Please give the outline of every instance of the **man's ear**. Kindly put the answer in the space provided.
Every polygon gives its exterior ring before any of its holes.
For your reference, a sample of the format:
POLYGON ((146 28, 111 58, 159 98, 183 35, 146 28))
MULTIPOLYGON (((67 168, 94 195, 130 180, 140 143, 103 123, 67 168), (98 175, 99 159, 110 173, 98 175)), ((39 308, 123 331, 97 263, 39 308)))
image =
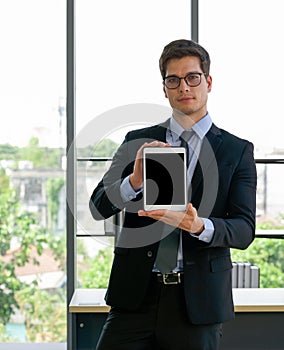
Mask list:
POLYGON ((208 91, 209 92, 211 92, 212 86, 212 78, 210 75, 207 77, 208 91))

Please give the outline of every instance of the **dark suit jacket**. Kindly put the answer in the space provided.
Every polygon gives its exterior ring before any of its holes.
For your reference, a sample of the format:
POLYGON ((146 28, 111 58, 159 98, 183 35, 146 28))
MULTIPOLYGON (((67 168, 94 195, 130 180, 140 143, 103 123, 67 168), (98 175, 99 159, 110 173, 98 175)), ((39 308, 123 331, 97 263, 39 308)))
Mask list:
MULTIPOLYGON (((184 231, 182 233, 184 273, 184 291, 188 316, 193 323, 200 324, 223 322, 234 317, 231 282, 231 267, 230 248, 246 249, 254 239, 255 225, 256 169, 253 154, 253 144, 218 128, 213 124, 204 140, 189 192, 190 200, 197 209, 199 216, 209 218, 214 224, 215 229, 212 241, 207 243, 201 241, 184 231)), ((139 217, 136 212, 143 207, 142 194, 126 204, 121 200, 120 185, 123 179, 132 172, 137 150, 144 142, 156 139, 162 141, 166 141, 166 130, 169 124, 168 119, 165 123, 142 129, 129 132, 115 155, 111 166, 92 194, 90 201, 90 209, 94 218, 98 220, 107 218, 125 209, 124 223, 114 251, 114 259, 106 297, 107 304, 133 310, 140 306, 146 291, 150 278, 164 224, 145 217, 139 217)))

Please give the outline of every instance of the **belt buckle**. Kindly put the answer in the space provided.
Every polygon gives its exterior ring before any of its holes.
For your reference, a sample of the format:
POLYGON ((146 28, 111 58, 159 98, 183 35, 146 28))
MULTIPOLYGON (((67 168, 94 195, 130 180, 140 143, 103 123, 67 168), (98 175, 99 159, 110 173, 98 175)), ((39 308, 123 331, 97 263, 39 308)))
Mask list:
POLYGON ((179 272, 177 273, 164 274, 162 275, 163 283, 166 285, 177 284, 181 283, 181 275, 179 272), (170 277, 172 276, 176 276, 177 278, 177 279, 173 281, 173 279, 171 282, 170 277))

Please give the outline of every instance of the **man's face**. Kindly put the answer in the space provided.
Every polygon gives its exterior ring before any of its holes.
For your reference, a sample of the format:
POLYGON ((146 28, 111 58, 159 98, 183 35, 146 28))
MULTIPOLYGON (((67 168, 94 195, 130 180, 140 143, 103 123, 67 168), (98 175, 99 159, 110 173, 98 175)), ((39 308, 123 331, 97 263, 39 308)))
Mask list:
MULTIPOLYGON (((202 74, 200 84, 195 87, 190 87, 183 78, 181 79, 180 84, 176 89, 170 89, 165 86, 164 87, 165 96, 169 99, 170 104, 173 109, 174 114, 184 114, 191 117, 192 120, 196 122, 202 118, 207 113, 207 103, 208 93, 211 91, 212 81, 211 75, 207 77, 203 74, 202 74)), ((194 56, 187 56, 180 59, 172 59, 168 62, 166 74, 166 77, 170 76, 185 77, 190 73, 203 73, 200 66, 199 58, 194 56)))

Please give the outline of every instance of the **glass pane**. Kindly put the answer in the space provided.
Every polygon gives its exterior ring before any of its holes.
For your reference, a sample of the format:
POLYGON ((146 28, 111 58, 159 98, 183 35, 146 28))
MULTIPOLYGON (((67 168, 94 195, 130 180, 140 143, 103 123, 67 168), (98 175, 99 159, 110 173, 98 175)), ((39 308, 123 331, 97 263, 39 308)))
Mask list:
POLYGON ((282 62, 284 58, 284 48, 282 44, 282 36, 284 25, 282 18, 282 1, 274 0, 268 2, 264 0, 235 0, 231 1, 221 0, 200 0, 200 33, 199 38, 200 44, 207 48, 211 56, 212 64, 213 87, 209 101, 209 109, 215 123, 244 138, 251 140, 255 145, 255 151, 256 157, 271 157, 272 153, 276 156, 283 153, 283 136, 281 125, 283 125, 282 110, 283 91, 282 84, 284 73, 279 67, 278 62, 282 62))
POLYGON ((243 269, 242 262, 248 262, 259 268, 259 286, 262 288, 284 288, 284 267, 283 263, 284 259, 284 212, 283 205, 284 191, 283 186, 279 186, 284 176, 284 166, 281 164, 257 164, 258 181, 257 190, 257 216, 256 235, 261 237, 257 237, 251 246, 244 251, 232 250, 232 255, 233 259, 237 264, 238 268, 243 269))
POLYGON ((107 288, 113 255, 114 237, 79 237, 77 240, 77 270, 78 288, 107 288))
POLYGON ((77 169, 77 236, 100 236, 105 235, 105 226, 104 221, 98 221, 94 220, 90 212, 89 207, 89 199, 95 187, 96 187, 103 175, 107 170, 110 165, 110 162, 102 161, 91 161, 87 162, 83 161, 79 161, 77 169))
POLYGON ((257 164, 258 181, 257 200, 257 219, 259 227, 264 229, 267 228, 273 229, 271 228, 279 229, 283 226, 284 230, 284 205, 283 207, 284 189, 282 183, 284 176, 284 164, 257 164))
POLYGON ((66 342, 65 249, 65 170, 62 166, 65 149, 65 94, 66 26, 66 2, 62 0, 2 0, 0 4, 0 25, 2 50, 0 73, 1 78, 0 97, 1 102, 0 107, 3 122, 0 131, 0 214, 0 267, 2 272, 0 278, 1 291, 0 326, 0 342, 66 342))
MULTIPOLYGON (((126 116, 124 110, 118 109, 133 104, 155 104, 169 106, 164 96, 158 62, 163 48, 169 41, 179 38, 190 37, 190 1, 186 0, 179 1, 179 6, 173 6, 172 0, 163 0, 135 2, 129 0, 96 2, 91 0, 77 1, 76 10, 76 45, 77 51, 76 64, 77 83, 76 92, 77 129, 79 134, 86 127, 93 136, 93 143, 108 137, 112 133, 124 129, 115 135, 115 141, 120 143, 125 133, 125 127, 133 128, 135 124, 147 123, 147 112, 139 107, 133 114, 131 109, 126 116)), ((149 122, 153 123, 160 118, 165 119, 165 114, 152 118, 149 122)))

